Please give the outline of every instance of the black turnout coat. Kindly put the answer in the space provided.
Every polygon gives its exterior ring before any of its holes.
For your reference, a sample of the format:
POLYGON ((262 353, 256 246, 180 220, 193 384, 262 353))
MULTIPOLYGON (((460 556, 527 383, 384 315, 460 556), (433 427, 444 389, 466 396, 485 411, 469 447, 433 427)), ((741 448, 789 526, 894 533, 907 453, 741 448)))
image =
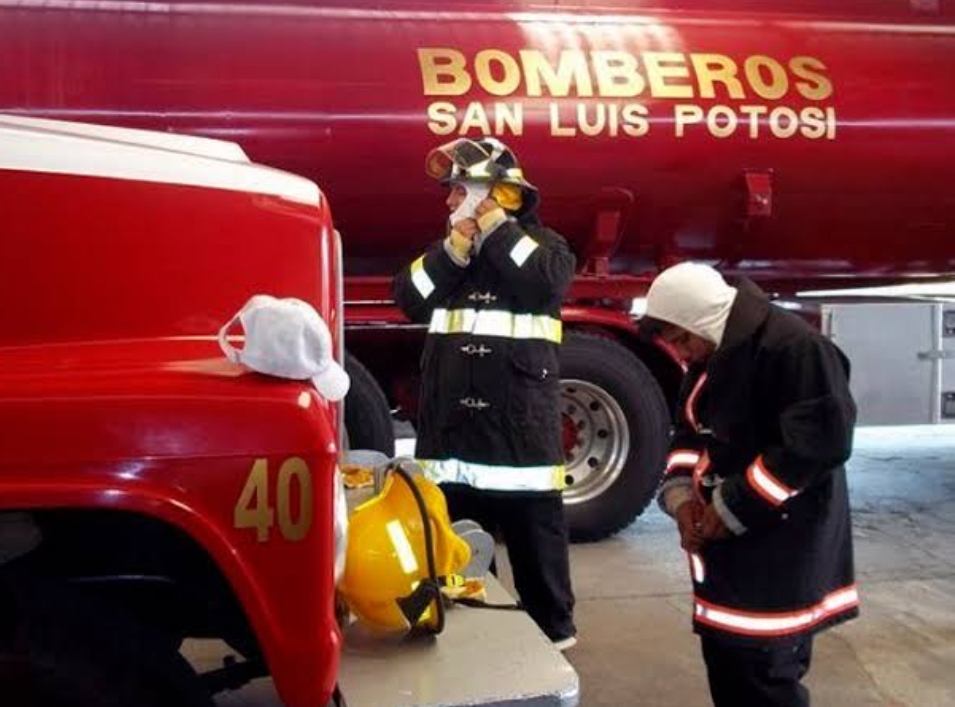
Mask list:
POLYGON ((859 597, 855 588, 850 516, 844 465, 851 452, 856 407, 849 391, 849 363, 838 348, 794 314, 772 305, 762 291, 749 280, 740 279, 721 345, 707 362, 689 370, 682 390, 662 494, 673 484, 691 484, 698 498, 717 505, 718 512, 742 533, 710 544, 690 559, 694 583, 694 624, 697 632, 753 643, 788 641, 857 615, 859 597))
POLYGON ((517 492, 557 491, 563 484, 558 352, 561 336, 560 305, 575 271, 575 258, 563 237, 542 225, 533 210, 508 219, 486 236, 466 267, 455 263, 440 240, 394 278, 393 291, 397 304, 412 321, 430 325, 421 359, 422 388, 420 396, 416 456, 431 478, 439 482, 464 483, 480 489, 517 492))

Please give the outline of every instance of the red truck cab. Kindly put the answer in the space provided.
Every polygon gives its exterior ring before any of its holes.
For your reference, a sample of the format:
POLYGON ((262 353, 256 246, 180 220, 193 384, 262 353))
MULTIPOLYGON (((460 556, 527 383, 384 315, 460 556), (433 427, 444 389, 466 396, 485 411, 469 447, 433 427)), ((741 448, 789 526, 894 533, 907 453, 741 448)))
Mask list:
POLYGON ((341 641, 334 610, 334 490, 340 412, 309 384, 259 375, 225 360, 215 333, 254 293, 296 297, 313 304, 341 345, 341 250, 324 195, 306 179, 253 164, 235 144, 190 137, 0 116, 0 546, 0 677, 5 693, 34 704, 211 705, 212 692, 269 673, 283 701, 291 707, 325 705, 335 685, 341 641), (177 652, 186 637, 218 637, 244 657, 245 662, 199 678, 177 652))

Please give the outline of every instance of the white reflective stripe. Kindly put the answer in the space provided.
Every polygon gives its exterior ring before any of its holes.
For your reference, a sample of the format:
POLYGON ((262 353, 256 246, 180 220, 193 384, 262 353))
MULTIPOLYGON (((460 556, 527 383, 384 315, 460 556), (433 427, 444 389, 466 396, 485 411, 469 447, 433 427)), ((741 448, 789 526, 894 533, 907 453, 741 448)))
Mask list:
POLYGON ((780 613, 760 612, 747 612, 721 607, 697 598, 694 607, 695 617, 698 621, 739 634, 764 636, 773 635, 782 635, 799 632, 817 624, 847 609, 857 606, 859 602, 858 591, 854 585, 836 591, 828 595, 818 604, 800 611, 780 613))
POLYGON ((434 283, 428 274, 424 267, 424 256, 421 256, 411 264, 412 281, 422 298, 426 299, 434 292, 435 288, 434 283))
POLYGON ((675 470, 681 468, 687 468, 692 469, 700 460, 701 456, 698 452, 682 450, 677 450, 670 453, 667 459, 665 473, 670 473, 675 470))
POLYGON ((529 236, 524 235, 511 250, 510 255, 511 259, 518 267, 522 267, 528 258, 539 246, 538 242, 529 236))
POLYGON ((448 334, 467 333, 484 336, 497 336, 518 339, 540 339, 560 344, 562 337, 562 321, 545 315, 517 314, 502 310, 448 309, 438 308, 433 311, 428 333, 437 334, 448 334))
POLYGON ((400 521, 396 520, 391 520, 386 525, 386 529, 391 540, 399 560, 399 562, 405 574, 410 575, 416 573, 419 568, 417 561, 406 533, 400 521))
POLYGON ((774 477, 767 471, 762 462, 761 456, 747 469, 747 478, 751 486, 767 501, 776 506, 797 495, 798 491, 791 489, 774 477))
POLYGON ((705 582, 705 566, 700 556, 695 553, 688 553, 690 558, 693 578, 694 582, 701 584, 705 582))
POLYGON ((439 460, 431 460, 417 459, 417 463, 421 466, 428 478, 436 483, 462 483, 476 488, 489 490, 532 491, 546 491, 561 490, 565 485, 565 465, 530 466, 530 467, 479 464, 455 459, 439 460))

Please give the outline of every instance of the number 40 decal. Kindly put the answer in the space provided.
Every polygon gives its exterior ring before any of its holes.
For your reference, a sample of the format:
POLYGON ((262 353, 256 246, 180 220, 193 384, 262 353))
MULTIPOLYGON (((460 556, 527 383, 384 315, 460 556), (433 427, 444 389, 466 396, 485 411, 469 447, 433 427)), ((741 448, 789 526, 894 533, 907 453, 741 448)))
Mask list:
MULTIPOLYGON (((305 461, 297 457, 286 459, 279 469, 276 492, 279 529, 285 540, 300 541, 306 536, 311 526, 313 517, 311 473, 305 461), (298 502, 295 514, 292 508, 292 490, 293 482, 299 486, 298 502)), ((261 458, 255 461, 250 472, 234 509, 234 526, 240 529, 255 528, 258 542, 269 541, 270 532, 275 523, 276 508, 270 503, 270 477, 267 459, 261 458)))

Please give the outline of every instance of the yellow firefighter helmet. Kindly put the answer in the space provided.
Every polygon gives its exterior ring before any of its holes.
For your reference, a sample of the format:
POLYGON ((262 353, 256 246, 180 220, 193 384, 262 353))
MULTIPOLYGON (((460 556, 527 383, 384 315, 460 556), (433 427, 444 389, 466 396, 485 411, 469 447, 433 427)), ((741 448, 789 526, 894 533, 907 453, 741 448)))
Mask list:
POLYGON ((444 618, 440 587, 447 579, 460 573, 470 562, 470 547, 452 529, 444 496, 436 485, 420 475, 412 475, 398 465, 388 471, 381 493, 356 508, 349 521, 346 561, 340 590, 348 606, 362 623, 374 629, 392 632, 419 630, 438 634, 443 628, 444 618))

